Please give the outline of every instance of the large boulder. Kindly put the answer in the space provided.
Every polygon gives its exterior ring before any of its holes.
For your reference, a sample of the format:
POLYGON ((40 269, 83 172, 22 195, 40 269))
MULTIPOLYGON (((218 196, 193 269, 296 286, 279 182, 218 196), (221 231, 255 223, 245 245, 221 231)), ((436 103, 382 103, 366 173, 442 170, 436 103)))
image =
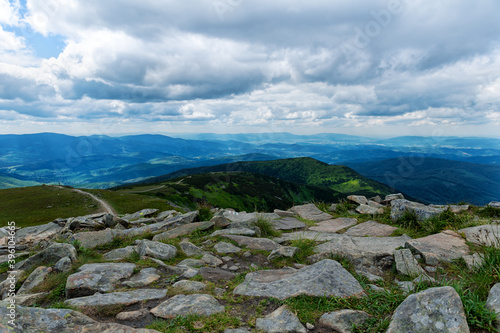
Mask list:
POLYGON ((167 300, 151 310, 151 312, 154 316, 169 319, 179 316, 185 316, 190 314, 197 315, 204 315, 208 316, 217 313, 224 312, 225 309, 213 296, 204 294, 195 294, 191 295, 177 295, 167 300))
POLYGON ((370 315, 363 311, 359 311, 346 309, 333 312, 323 314, 318 322, 323 325, 334 330, 334 332, 343 333, 351 333, 353 325, 359 326, 363 325, 366 320, 369 319, 370 315))
POLYGON ((413 250, 422 255, 428 265, 435 266, 441 261, 450 262, 455 259, 457 259, 469 254, 469 249, 464 239, 454 231, 448 230, 443 231, 443 232, 421 238, 410 240, 406 242, 405 247, 413 250))
POLYGON ((298 270, 292 268, 275 270, 265 270, 248 273, 244 281, 234 289, 234 294, 238 295, 268 297, 274 297, 282 300, 304 294, 312 296, 316 296, 355 297, 364 295, 364 290, 356 279, 336 261, 328 259, 298 270))
POLYGON ((32 290, 38 286, 40 286, 48 275, 52 272, 52 268, 51 267, 39 266, 32 272, 24 282, 20 288, 17 293, 18 295, 23 294, 27 294, 31 293, 32 290))
POLYGON ((307 330, 302 324, 295 314, 290 311, 286 305, 284 305, 279 308, 265 317, 266 318, 256 318, 256 327, 257 329, 267 333, 280 333, 284 332, 297 333, 307 333, 307 330))
POLYGON ((43 264, 48 265, 52 265, 56 263, 61 259, 65 257, 69 257, 72 262, 76 261, 77 254, 76 250, 74 246, 70 244, 60 243, 55 243, 38 253, 30 257, 26 260, 18 263, 15 265, 16 269, 28 270, 34 267, 39 266, 43 264))
POLYGON ((175 246, 155 241, 151 241, 146 239, 141 241, 137 246, 137 251, 140 256, 149 256, 157 259, 164 260, 169 260, 175 257, 177 253, 177 250, 175 246))
POLYGON ((470 242, 478 245, 485 246, 492 246, 500 248, 500 224, 487 224, 463 229, 459 230, 459 233, 463 233, 466 239, 470 242))
POLYGON ((457 292, 451 287, 443 287, 431 288, 409 296, 398 306, 393 315, 387 333, 406 333, 410 332, 419 333, 435 332, 452 333, 469 333, 469 329, 462 302, 457 292))
POLYGON ((16 240, 17 244, 30 244, 35 245, 43 241, 49 240, 55 237, 63 228, 63 227, 55 223, 51 222, 50 223, 31 227, 22 228, 16 232, 16 240))
POLYGON ((67 298, 81 297, 83 296, 92 295, 97 292, 112 292, 117 286, 121 284, 120 280, 128 278, 132 275, 135 268, 135 264, 127 263, 104 263, 102 264, 86 264, 80 267, 77 273, 70 275, 67 280, 66 289, 66 294, 67 298))
POLYGON ((418 220, 422 221, 438 215, 444 211, 445 211, 445 208, 438 208, 427 206, 423 204, 402 199, 391 200, 391 218, 394 222, 404 215, 405 211, 413 212, 418 220))

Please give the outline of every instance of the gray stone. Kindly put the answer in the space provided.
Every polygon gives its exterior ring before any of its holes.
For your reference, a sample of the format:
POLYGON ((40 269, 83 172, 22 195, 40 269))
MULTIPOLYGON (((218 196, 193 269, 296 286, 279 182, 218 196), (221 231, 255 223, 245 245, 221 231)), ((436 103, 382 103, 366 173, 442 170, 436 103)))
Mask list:
POLYGON ((385 196, 384 202, 390 202, 397 199, 404 199, 404 195, 400 193, 396 193, 398 194, 390 194, 385 196))
POLYGON ((363 311, 350 310, 346 309, 347 310, 342 310, 323 314, 319 320, 320 324, 332 329, 336 332, 341 333, 351 333, 353 325, 359 326, 363 325, 366 320, 370 318, 370 315, 363 311))
POLYGON ((235 277, 235 274, 226 270, 210 267, 203 267, 199 269, 199 274, 206 280, 216 283, 223 282, 231 280, 235 277))
POLYGON ((469 209, 469 205, 437 205, 431 204, 430 207, 438 208, 447 209, 451 212, 456 214, 461 212, 466 211, 469 209))
POLYGON ((293 217, 297 215, 295 212, 291 211, 285 211, 277 209, 276 210, 275 208, 274 213, 281 217, 293 217))
POLYGON ((176 288, 180 289, 186 292, 198 292, 207 289, 207 285, 201 282, 195 281, 186 280, 182 280, 173 284, 173 287, 176 288))
POLYGON ((177 250, 175 246, 169 244, 165 244, 160 242, 143 239, 137 246, 137 251, 140 256, 149 256, 157 259, 164 260, 169 260, 175 257, 177 253, 177 250))
POLYGON ((301 217, 305 219, 317 222, 328 220, 332 218, 333 217, 329 214, 325 213, 317 208, 314 204, 304 204, 306 205, 295 206, 291 208, 292 211, 296 213, 301 217))
POLYGON ((195 256, 203 256, 206 252, 201 248, 188 241, 182 241, 179 245, 181 249, 188 257, 195 256))
POLYGON ((256 234, 257 233, 253 230, 248 228, 227 228, 229 229, 218 230, 214 232, 209 236, 212 237, 223 235, 236 235, 251 236, 255 236, 256 234))
POLYGON ((153 239, 154 241, 158 241, 170 239, 177 238, 184 235, 188 235, 196 231, 201 230, 205 230, 210 228, 214 226, 214 222, 204 221, 206 222, 196 222, 182 225, 173 229, 154 236, 153 239))
POLYGON ((270 239, 264 238, 257 238, 244 236, 232 235, 222 235, 225 237, 237 242, 239 246, 245 246, 250 249, 260 250, 271 251, 279 247, 279 244, 270 239))
POLYGON ((183 260, 176 265, 179 266, 187 266, 193 268, 198 268, 204 266, 205 264, 202 260, 192 259, 185 259, 183 260))
POLYGON ((366 197, 365 196, 351 195, 350 195, 346 198, 349 200, 353 202, 358 204, 359 205, 367 205, 368 203, 368 201, 366 197))
POLYGON ((35 288, 41 285, 45 279, 53 270, 51 267, 39 266, 32 272, 24 282, 20 288, 17 293, 18 295, 23 294, 29 294, 35 288))
POLYGON ((317 225, 309 228, 309 230, 318 231, 316 232, 332 233, 336 233, 336 232, 354 225, 358 222, 357 219, 353 218, 341 218, 343 217, 318 223, 317 225))
POLYGON ((119 305, 123 305, 127 306, 144 301, 157 300, 166 297, 167 293, 167 289, 139 289, 135 290, 122 292, 117 292, 102 294, 97 293, 91 296, 82 297, 66 300, 65 303, 71 306, 81 309, 96 307, 119 305))
POLYGON ((160 279, 161 276, 160 276, 155 268, 149 267, 151 268, 146 268, 142 269, 139 273, 133 276, 127 281, 123 282, 123 285, 125 285, 131 288, 138 288, 147 286, 160 279))
POLYGON ((209 221, 212 222, 213 222, 216 228, 223 228, 229 226, 231 223, 231 221, 225 217, 221 215, 217 216, 215 216, 209 221))
POLYGON ((385 208, 385 206, 380 203, 375 201, 369 200, 368 202, 368 206, 375 208, 385 208))
POLYGON ((233 223, 240 223, 245 225, 249 225, 256 222, 258 218, 258 216, 256 212, 251 213, 241 212, 228 211, 224 211, 222 215, 233 223))
POLYGON ((462 256, 469 270, 473 270, 480 267, 484 262, 484 254, 474 253, 471 255, 462 256))
POLYGON ((417 333, 432 332, 468 333, 469 329, 461 300, 456 291, 451 287, 445 287, 431 288, 409 296, 398 306, 393 315, 387 333, 404 333, 413 332, 417 333))
POLYGON ((337 211, 338 205, 339 204, 331 204, 328 210, 329 212, 333 212, 337 211))
POLYGON ((174 210, 167 210, 169 211, 165 211, 158 213, 158 214, 156 218, 159 221, 166 219, 171 218, 179 214, 180 213, 174 210))
POLYGON ((302 229, 308 226, 304 223, 293 217, 283 217, 285 218, 278 219, 271 221, 272 224, 275 229, 280 230, 285 230, 302 229))
POLYGON ((290 311, 286 305, 284 305, 279 308, 265 317, 266 318, 256 318, 256 328, 263 331, 267 333, 280 333, 284 332, 297 333, 306 333, 307 331, 295 314, 290 311))
POLYGON ((500 202, 496 201, 491 201, 487 206, 494 208, 500 209, 500 202))
POLYGON ((136 321, 141 319, 145 317, 149 314, 149 310, 147 309, 142 309, 140 310, 124 312, 121 312, 116 315, 116 319, 118 320, 125 321, 136 321))
POLYGON ((282 243, 288 241, 300 240, 305 239, 321 242, 336 240, 343 237, 343 235, 332 233, 323 233, 315 231, 299 231, 297 232, 283 233, 280 237, 274 239, 274 241, 278 243, 282 243))
POLYGON ((280 247, 272 251, 268 257, 268 260, 273 260, 278 258, 285 257, 291 258, 295 256, 300 250, 299 248, 290 246, 280 246, 280 247))
POLYGON ((192 295, 177 295, 167 300, 151 310, 151 312, 154 316, 169 319, 174 318, 177 316, 185 316, 190 314, 199 315, 204 315, 208 316, 225 311, 224 306, 220 305, 218 301, 213 296, 204 294, 194 294, 192 295))
POLYGON ((241 248, 238 247, 230 243, 224 242, 220 242, 216 244, 215 243, 214 249, 219 253, 224 254, 233 253, 237 253, 241 251, 241 248))
POLYGON ((207 265, 213 267, 217 267, 223 264, 223 261, 216 257, 210 254, 206 254, 200 259, 207 265))
POLYGON ((107 229, 98 231, 82 232, 71 235, 70 241, 79 241, 83 247, 91 249, 101 245, 104 245, 112 242, 115 237, 121 236, 124 231, 115 229, 111 229, 107 229))
POLYGON ((66 294, 67 298, 71 298, 91 295, 97 292, 111 292, 119 285, 121 279, 129 278, 132 275, 135 268, 135 264, 125 263, 104 263, 100 264, 85 264, 78 269, 78 272, 73 274, 68 277, 66 287, 66 294))
POLYGON ((405 211, 410 211, 414 212, 418 220, 422 221, 438 215, 444 211, 444 208, 436 208, 424 205, 420 203, 410 201, 403 199, 396 199, 391 201, 391 220, 395 221, 402 217, 405 211))
POLYGON ((0 283, 0 293, 1 299, 5 299, 9 297, 9 296, 12 292, 12 289, 16 290, 15 289, 17 281, 25 274, 25 270, 16 270, 9 272, 8 276, 2 281, 0 283))
POLYGON ((360 214, 377 215, 383 214, 384 212, 383 208, 377 208, 367 205, 359 205, 356 209, 355 208, 356 212, 360 214))
POLYGON ((50 240, 56 236, 64 228, 55 223, 51 222, 50 223, 37 226, 29 227, 22 228, 16 231, 16 243, 20 245, 21 244, 30 244, 34 245, 38 244, 42 241, 50 240))
POLYGON ((49 296, 49 292, 40 292, 42 293, 30 294, 19 294, 14 297, 15 304, 18 306, 33 306, 38 303, 40 303, 48 294, 49 296))
POLYGON ((122 217, 126 220, 129 221, 134 221, 138 220, 142 218, 150 217, 157 213, 160 210, 156 209, 144 209, 142 210, 132 214, 128 214, 122 217))
POLYGON ((8 316, 9 310, 6 304, 0 306, 0 332, 28 333, 38 333, 42 332, 55 333, 73 333, 77 332, 96 333, 160 333, 155 330, 134 329, 128 326, 112 323, 100 323, 77 311, 65 309, 54 309, 32 308, 20 306, 16 307, 16 320, 13 328, 7 329, 9 317, 8 316))
POLYGON ((489 293, 486 303, 486 308, 496 313, 496 325, 497 329, 500 329, 500 283, 496 283, 492 288, 489 293))
POLYGON ((363 269, 355 269, 356 273, 364 276, 371 282, 383 281, 383 278, 377 275, 372 274, 368 272, 363 269))
POLYGON ((65 257, 69 257, 72 262, 76 261, 76 257, 77 253, 73 245, 69 244, 59 243, 55 243, 38 253, 30 257, 25 261, 17 263, 15 266, 16 269, 28 270, 35 267, 39 266, 43 264, 48 265, 53 265, 61 259, 65 257))
POLYGON ((251 331, 249 329, 245 328, 239 328, 235 329, 226 329, 225 328, 224 333, 251 333, 251 331))
POLYGON ((454 259, 457 259, 469 254, 469 249, 464 239, 461 238, 459 234, 450 230, 446 230, 440 233, 413 240, 406 242, 405 247, 414 250, 423 256, 428 265, 436 266, 441 261, 450 262, 454 259))
POLYGON ((122 260, 128 258, 135 252, 136 252, 136 246, 128 246, 124 248, 115 249, 108 252, 103 255, 103 258, 107 260, 117 261, 118 260, 122 260))
POLYGON ((500 225, 496 224, 488 224, 479 226, 467 228, 459 230, 459 233, 463 233, 467 241, 478 245, 487 246, 492 246, 500 248, 500 225))
POLYGON ((298 270, 292 268, 276 270, 265 270, 248 273, 243 283, 242 283, 234 289, 234 294, 239 295, 251 296, 272 297, 277 298, 282 300, 304 294, 312 296, 320 296, 351 297, 364 296, 364 292, 358 281, 346 270, 337 262, 326 258, 325 260, 298 270))
POLYGON ((402 249, 398 250, 395 250, 394 255, 397 270, 400 274, 409 276, 413 277, 421 275, 425 275, 425 272, 414 257, 409 249, 402 249))
POLYGON ((58 260, 54 266, 54 270, 58 272, 66 272, 72 269, 72 262, 70 258, 68 257, 63 257, 65 258, 61 258, 59 261, 58 260))
POLYGON ((391 236, 397 228, 389 225, 379 223, 375 221, 367 221, 348 229, 344 234, 349 236, 364 237, 368 236, 375 237, 384 237, 391 236))

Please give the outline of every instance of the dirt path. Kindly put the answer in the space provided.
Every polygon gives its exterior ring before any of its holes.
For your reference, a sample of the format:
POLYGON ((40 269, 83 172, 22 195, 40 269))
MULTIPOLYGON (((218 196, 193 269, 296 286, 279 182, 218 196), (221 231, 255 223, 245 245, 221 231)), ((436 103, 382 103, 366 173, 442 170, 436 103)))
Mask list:
MULTIPOLYGON (((73 188, 72 191, 75 192, 85 195, 90 196, 93 200, 97 201, 103 210, 107 213, 111 214, 116 215, 116 211, 105 201, 90 193, 83 191, 82 190, 73 188)), ((64 187, 60 186, 55 186, 62 189, 64 189, 64 187)))

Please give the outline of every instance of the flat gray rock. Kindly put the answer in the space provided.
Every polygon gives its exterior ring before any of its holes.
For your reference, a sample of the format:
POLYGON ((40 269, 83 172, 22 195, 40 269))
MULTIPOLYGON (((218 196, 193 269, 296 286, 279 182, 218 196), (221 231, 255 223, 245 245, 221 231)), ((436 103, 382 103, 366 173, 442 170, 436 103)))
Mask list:
POLYGON ((345 255, 353 257, 370 255, 373 256, 378 256, 393 255, 396 248, 404 246, 407 241, 411 240, 411 238, 405 235, 397 237, 352 237, 344 234, 336 239, 319 245, 315 247, 315 253, 329 253, 345 255))
POLYGON ((306 227, 307 225, 296 218, 292 217, 285 217, 283 218, 274 220, 271 222, 274 228, 278 230, 287 230, 302 229, 306 227))
POLYGON ((129 257, 135 252, 136 252, 136 246, 128 246, 126 247, 112 250, 104 254, 103 257, 105 259, 114 261, 121 260, 125 259, 129 257))
POLYGON ((279 258, 286 257, 291 258, 295 256, 300 250, 299 248, 290 246, 280 246, 280 247, 272 251, 271 252, 268 257, 268 260, 273 260, 279 258))
POLYGON ((329 233, 336 233, 336 232, 341 230, 352 226, 357 224, 357 219, 353 218, 341 218, 343 217, 318 223, 317 225, 309 228, 309 230, 320 232, 329 233))
POLYGON ((41 241, 49 240, 55 237, 55 236, 64 228, 55 223, 52 222, 42 225, 22 228, 16 231, 16 244, 37 244, 41 241))
POLYGON ((461 300, 456 291, 451 287, 446 287, 430 288, 419 293, 413 294, 408 297, 398 306, 393 315, 387 333, 406 333, 410 332, 419 333, 435 332, 458 333, 469 333, 469 329, 461 300))
POLYGON ((395 250, 394 254, 396 266, 398 273, 409 276, 414 277, 427 274, 425 272, 413 255, 409 249, 398 249, 400 250, 395 250))
POLYGON ((251 223, 257 221, 258 216, 256 212, 248 213, 244 212, 224 211, 223 216, 230 221, 234 223, 234 222, 239 223, 251 223))
POLYGON ((117 305, 123 305, 128 306, 143 301, 155 300, 164 298, 167 294, 167 289, 139 289, 125 292, 118 292, 103 294, 95 294, 91 296, 82 297, 66 300, 65 303, 71 306, 78 308, 95 307, 117 305))
POLYGON ((48 294, 49 296, 49 292, 39 292, 41 293, 31 294, 19 294, 14 297, 15 303, 18 306, 34 306, 35 304, 39 304, 48 294))
POLYGON ((195 281, 186 280, 182 280, 173 284, 173 287, 176 288, 180 289, 186 292, 198 292, 207 289, 207 285, 201 282, 195 281))
POLYGON ((173 258, 177 255, 177 250, 175 246, 169 244, 165 244, 157 241, 152 241, 145 239, 141 240, 137 246, 137 251, 140 256, 149 256, 157 259, 164 260, 168 260, 173 258))
POLYGON ((368 236, 373 237, 387 237, 392 235, 397 228, 389 225, 379 223, 375 221, 366 221, 350 228, 344 233, 346 235, 360 237, 364 237, 368 236))
POLYGON ((199 273, 203 278, 203 279, 216 283, 232 280, 236 275, 233 273, 222 269, 210 267, 204 267, 200 268, 199 273))
POLYGON ((224 242, 220 242, 216 244, 215 244, 214 248, 217 253, 225 254, 236 253, 240 252, 242 249, 230 243, 224 242))
POLYGON ((185 259, 178 263, 177 266, 186 266, 194 268, 198 268, 203 266, 206 264, 201 260, 193 259, 187 258, 189 259, 185 259))
POLYGON ((384 213, 384 209, 379 207, 375 207, 368 205, 361 204, 363 205, 359 205, 355 210, 357 213, 362 214, 375 215, 379 215, 384 213))
POLYGON ((157 209, 143 209, 143 210, 136 212, 132 214, 128 214, 122 217, 124 219, 129 221, 133 221, 148 217, 150 217, 156 214, 159 210, 157 209))
POLYGON ((418 220, 422 221, 438 215, 444 211, 444 208, 438 208, 427 206, 423 204, 402 199, 396 199, 391 201, 391 220, 395 221, 402 217, 405 211, 410 211, 414 212, 418 220))
POLYGON ((70 258, 68 257, 64 257, 55 263, 54 268, 55 271, 60 272, 65 272, 70 271, 72 267, 72 263, 70 258))
POLYGON ((459 230, 459 233, 463 233, 467 241, 478 245, 489 246, 494 246, 500 248, 500 224, 488 224, 479 226, 467 228, 459 230))
POLYGON ((464 239, 458 234, 450 230, 446 230, 441 233, 407 241, 405 247, 414 250, 423 256, 427 265, 436 266, 441 261, 450 262, 454 259, 457 259, 469 254, 469 249, 464 239))
POLYGON ((496 283, 492 288, 489 293, 486 303, 486 308, 496 313, 496 325, 497 329, 500 329, 500 283, 496 283))
POLYGON ((205 230, 210 228, 214 226, 214 222, 204 221, 206 222, 195 222, 187 224, 182 225, 173 229, 154 236, 152 240, 157 241, 171 239, 179 237, 184 235, 188 235, 196 231, 201 230, 205 230))
POLYGON ((307 330, 302 324, 295 314, 290 311, 286 305, 284 305, 279 308, 265 317, 266 318, 256 318, 256 328, 263 331, 267 333, 280 333, 284 332, 297 333, 307 333, 307 330))
POLYGON ((97 292, 112 292, 117 286, 121 284, 120 280, 128 278, 132 275, 135 268, 135 264, 127 263, 103 263, 101 264, 85 264, 78 269, 78 272, 73 274, 68 277, 66 285, 66 294, 67 298, 71 298, 92 295, 97 292))
POLYGON ((72 262, 76 261, 77 252, 73 245, 69 244, 59 243, 55 243, 38 253, 30 257, 26 260, 18 263, 15 266, 16 269, 28 270, 32 268, 37 267, 43 264, 46 265, 52 265, 56 263, 61 259, 65 257, 69 257, 72 262))
POLYGON ((370 315, 363 311, 350 310, 346 309, 347 310, 342 310, 323 314, 319 320, 320 324, 328 327, 339 333, 351 333, 353 325, 359 326, 363 325, 366 320, 370 318, 370 315))
POLYGON ((243 283, 242 283, 234 289, 234 294, 239 295, 251 296, 272 297, 277 298, 282 300, 304 294, 312 296, 332 296, 341 297, 364 296, 364 292, 358 281, 346 270, 337 262, 326 258, 325 260, 298 270, 289 268, 277 270, 265 270, 248 273, 243 283))
POLYGON ((487 206, 494 208, 500 209, 500 202, 498 201, 491 201, 487 206))
POLYGON ((211 254, 205 254, 201 259, 205 264, 211 267, 217 267, 223 264, 223 261, 216 257, 211 254))
POLYGON ((184 241, 179 244, 180 249, 189 257, 194 256, 203 256, 206 252, 201 248, 188 241, 184 241))
POLYGON ((221 235, 236 235, 251 236, 255 236, 256 234, 255 230, 250 229, 246 228, 227 228, 229 229, 218 230, 214 232, 209 237, 213 237, 221 235))
POLYGON ((17 292, 18 295, 23 294, 30 294, 33 289, 42 284, 45 279, 53 270, 51 267, 39 266, 32 272, 24 282, 20 288, 17 292))
POLYGON ((224 312, 225 309, 213 296, 204 294, 194 294, 192 295, 177 295, 162 303, 150 311, 154 316, 169 319, 179 316, 185 316, 191 314, 209 316, 216 313, 224 312))
POLYGON ((366 197, 364 196, 354 195, 350 195, 346 198, 349 200, 353 202, 358 204, 359 205, 363 205, 361 204, 367 205, 368 203, 368 201, 366 197))
POLYGON ((328 220, 332 219, 332 216, 320 210, 313 204, 304 204, 306 205, 301 205, 292 207, 291 210, 292 211, 296 213, 301 217, 305 219, 317 222, 328 220))
POLYGON ((111 229, 107 229, 98 231, 93 231, 76 233, 71 236, 70 241, 79 241, 82 247, 91 249, 101 245, 104 245, 112 242, 114 238, 122 235, 122 230, 111 229))
POLYGON ((299 231, 297 232, 285 233, 278 237, 273 240, 278 243, 282 243, 288 241, 300 240, 305 239, 312 240, 318 242, 325 242, 335 240, 343 237, 343 235, 332 233, 325 233, 314 231, 299 231))
POLYGON ((138 288, 147 286, 160 279, 161 276, 159 275, 157 269, 152 267, 148 267, 150 268, 145 268, 143 269, 137 274, 133 276, 127 281, 123 282, 123 284, 131 288, 138 288))
POLYGON ((291 211, 287 211, 276 209, 275 208, 274 213, 281 217, 293 217, 297 215, 295 212, 291 211))
POLYGON ((260 250, 271 251, 279 247, 279 244, 270 239, 264 238, 257 238, 244 236, 232 235, 222 235, 225 237, 237 242, 239 246, 244 246, 250 249, 260 250))

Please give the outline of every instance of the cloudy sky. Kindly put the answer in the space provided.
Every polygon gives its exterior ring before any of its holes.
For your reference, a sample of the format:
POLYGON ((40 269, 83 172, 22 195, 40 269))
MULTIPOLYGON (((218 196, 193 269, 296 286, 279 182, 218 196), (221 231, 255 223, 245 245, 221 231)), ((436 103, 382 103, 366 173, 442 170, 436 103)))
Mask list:
POLYGON ((237 133, 242 132, 290 132, 300 134, 331 132, 373 136, 419 135, 500 136, 500 0, 358 0, 354 1, 334 0, 119 0, 0 0, 0 134, 15 133, 55 132, 70 134, 168 133, 187 132, 237 133))

